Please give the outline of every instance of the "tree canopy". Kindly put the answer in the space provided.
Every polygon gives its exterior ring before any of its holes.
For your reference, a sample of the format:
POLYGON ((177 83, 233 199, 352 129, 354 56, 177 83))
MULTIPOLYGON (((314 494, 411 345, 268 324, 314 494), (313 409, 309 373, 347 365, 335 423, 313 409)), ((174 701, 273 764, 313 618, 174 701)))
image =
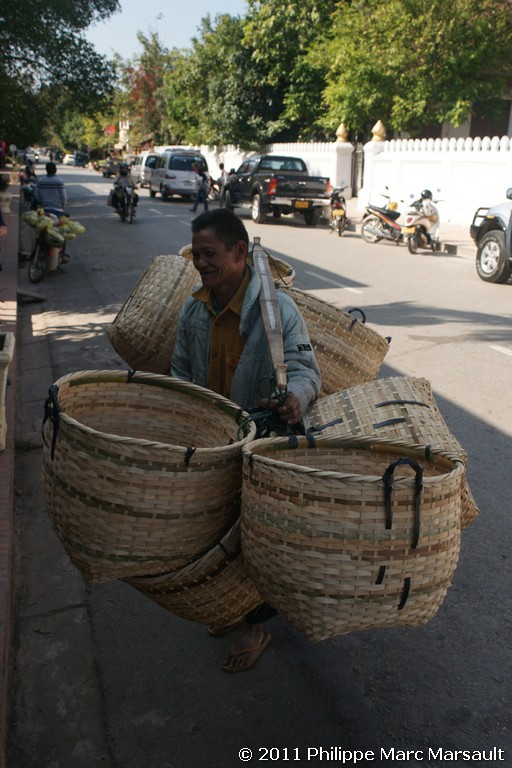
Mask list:
MULTIPOLYGON (((0 34, 5 41, 0 56, 0 100, 15 107, 1 113, 0 134, 7 135, 9 115, 25 121, 31 111, 31 94, 44 102, 46 112, 53 109, 60 127, 66 127, 65 135, 101 137, 101 125, 108 121, 130 120, 133 144, 151 135, 155 143, 236 144, 250 149, 268 142, 333 139, 340 121, 346 124, 354 138, 368 139, 372 125, 381 118, 390 132, 404 132, 413 136, 448 121, 459 126, 477 105, 486 115, 503 102, 512 73, 512 13, 510 0, 380 0, 247 0, 247 12, 243 17, 224 14, 203 18, 188 48, 166 50, 155 33, 138 36, 142 52, 129 60, 104 61, 83 38, 83 29, 116 10, 118 0, 81 0, 71 3, 60 0, 21 0, 8 6, 0 19, 0 34), (104 98, 114 84, 115 92, 107 103, 104 98), (86 131, 84 116, 91 116, 86 131)), ((33 120, 24 123, 34 134, 42 123, 39 109, 33 111, 33 120)))
POLYGON ((482 102, 490 112, 505 94, 506 82, 512 71, 512 15, 510 5, 499 0, 412 0, 359 0, 338 7, 333 17, 332 33, 328 39, 316 41, 310 51, 309 61, 315 66, 324 65, 325 86, 322 92, 326 107, 325 125, 334 129, 341 119, 353 129, 364 131, 369 121, 382 119, 390 129, 416 134, 426 125, 448 121, 458 126, 468 116, 475 101, 482 102))
POLYGON ((112 67, 84 37, 83 32, 88 26, 109 16, 119 8, 118 0, 77 0, 73 2, 58 0, 20 0, 9 2, 3 1, 0 16, 0 102, 14 108, 2 109, 0 117, 0 136, 15 138, 22 144, 32 142, 38 137, 43 119, 38 99, 41 88, 53 88, 59 99, 67 92, 82 112, 92 110, 110 91, 114 83, 112 67), (31 109, 40 119, 26 120, 31 109))

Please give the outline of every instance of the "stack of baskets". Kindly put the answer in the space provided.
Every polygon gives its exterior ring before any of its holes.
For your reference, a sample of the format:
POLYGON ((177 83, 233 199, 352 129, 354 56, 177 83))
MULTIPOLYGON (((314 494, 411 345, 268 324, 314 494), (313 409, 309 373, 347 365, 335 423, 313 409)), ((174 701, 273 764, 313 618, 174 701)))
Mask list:
POLYGON ((461 488, 466 470, 462 460, 440 451, 423 451, 376 439, 323 437, 314 442, 301 437, 293 448, 285 437, 255 441, 244 446, 244 474, 242 490, 242 547, 249 571, 262 597, 314 643, 339 634, 377 627, 424 624, 434 616, 445 595, 456 568, 460 547, 461 488))
POLYGON ((458 560, 461 529, 478 515, 465 475, 466 454, 444 422, 427 380, 403 377, 376 380, 390 342, 366 326, 362 311, 343 311, 292 287, 294 270, 283 262, 270 259, 279 287, 293 297, 305 317, 322 375, 322 394, 309 412, 310 433, 293 444, 282 438, 255 441, 255 425, 236 405, 210 391, 157 374, 169 371, 180 306, 197 283, 189 245, 176 256, 155 257, 107 331, 114 348, 132 368, 153 373, 83 372, 58 380, 58 398, 49 398, 49 419, 45 425, 44 486, 50 518, 72 560, 92 583, 120 578, 178 616, 204 623, 232 624, 265 599, 312 641, 372 627, 424 624, 437 612, 451 581, 458 560))
MULTIPOLYGON (((425 378, 398 376, 368 382, 319 399, 311 407, 309 413, 309 426, 313 432, 325 436, 366 436, 370 438, 384 438, 399 446, 423 447, 452 454, 467 464, 467 455, 448 427, 435 401, 430 383, 425 378)), ((479 512, 466 478, 462 487, 461 527, 465 527, 475 520, 479 512)))
POLYGON ((254 423, 238 406, 208 390, 168 377, 144 373, 129 374, 115 371, 85 371, 63 377, 56 382, 47 401, 47 418, 44 425, 43 486, 50 519, 72 561, 92 583, 179 570, 200 559, 214 547, 233 526, 239 516, 242 457, 241 446, 255 435, 254 423))

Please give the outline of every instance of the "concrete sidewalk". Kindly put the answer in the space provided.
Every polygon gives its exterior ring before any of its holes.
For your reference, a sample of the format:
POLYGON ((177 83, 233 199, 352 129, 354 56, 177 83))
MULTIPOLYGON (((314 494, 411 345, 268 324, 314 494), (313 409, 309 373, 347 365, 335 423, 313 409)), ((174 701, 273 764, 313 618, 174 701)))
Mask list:
MULTIPOLYGON (((0 452, 0 768, 5 768, 5 746, 7 731, 7 708, 11 636, 11 577, 13 546, 13 510, 14 488, 15 438, 16 355, 16 346, 14 347, 14 356, 7 369, 7 381, 5 395, 6 441, 5 450, 0 452)), ((18 225, 17 204, 13 206, 13 212, 4 215, 8 232, 0 246, 0 333, 16 333, 17 321, 18 253, 18 225)))

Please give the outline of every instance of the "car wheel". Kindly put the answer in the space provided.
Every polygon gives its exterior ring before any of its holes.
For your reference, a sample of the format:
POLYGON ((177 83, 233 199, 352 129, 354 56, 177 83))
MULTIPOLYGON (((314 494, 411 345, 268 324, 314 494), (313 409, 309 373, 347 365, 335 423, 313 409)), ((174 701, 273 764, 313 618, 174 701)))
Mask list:
POLYGON ((255 194, 252 199, 251 213, 252 219, 255 223, 263 223, 266 218, 266 212, 261 203, 261 197, 259 194, 255 194))
POLYGON ((155 198, 156 194, 156 192, 151 188, 150 187, 149 194, 151 198, 155 198))
POLYGON ((312 227, 317 226, 320 219, 321 213, 321 209, 317 208, 318 209, 308 209, 304 214, 304 218, 306 225, 312 227))
POLYGON ((494 283, 505 283, 510 277, 512 273, 512 265, 510 259, 506 256, 505 241, 505 232, 498 230, 488 232, 484 235, 478 245, 476 260, 476 269, 479 276, 483 281, 494 283))
POLYGON ((225 190, 224 199, 224 206, 227 210, 234 211, 234 206, 233 204, 230 190, 228 189, 229 190, 225 190))

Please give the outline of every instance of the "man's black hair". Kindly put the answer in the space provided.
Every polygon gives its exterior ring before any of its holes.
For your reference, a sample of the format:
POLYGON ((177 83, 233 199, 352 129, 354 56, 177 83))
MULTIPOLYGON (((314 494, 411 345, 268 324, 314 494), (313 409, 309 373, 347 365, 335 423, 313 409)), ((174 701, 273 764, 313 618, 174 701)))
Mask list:
POLYGON ((47 162, 45 167, 48 175, 55 175, 57 171, 57 168, 55 163, 50 161, 51 162, 47 162))
POLYGON ((219 208, 206 211, 201 214, 192 220, 192 233, 194 234, 205 229, 213 229, 217 238, 228 248, 232 248, 240 241, 244 241, 248 247, 249 239, 247 231, 241 219, 231 211, 225 208, 219 208))

